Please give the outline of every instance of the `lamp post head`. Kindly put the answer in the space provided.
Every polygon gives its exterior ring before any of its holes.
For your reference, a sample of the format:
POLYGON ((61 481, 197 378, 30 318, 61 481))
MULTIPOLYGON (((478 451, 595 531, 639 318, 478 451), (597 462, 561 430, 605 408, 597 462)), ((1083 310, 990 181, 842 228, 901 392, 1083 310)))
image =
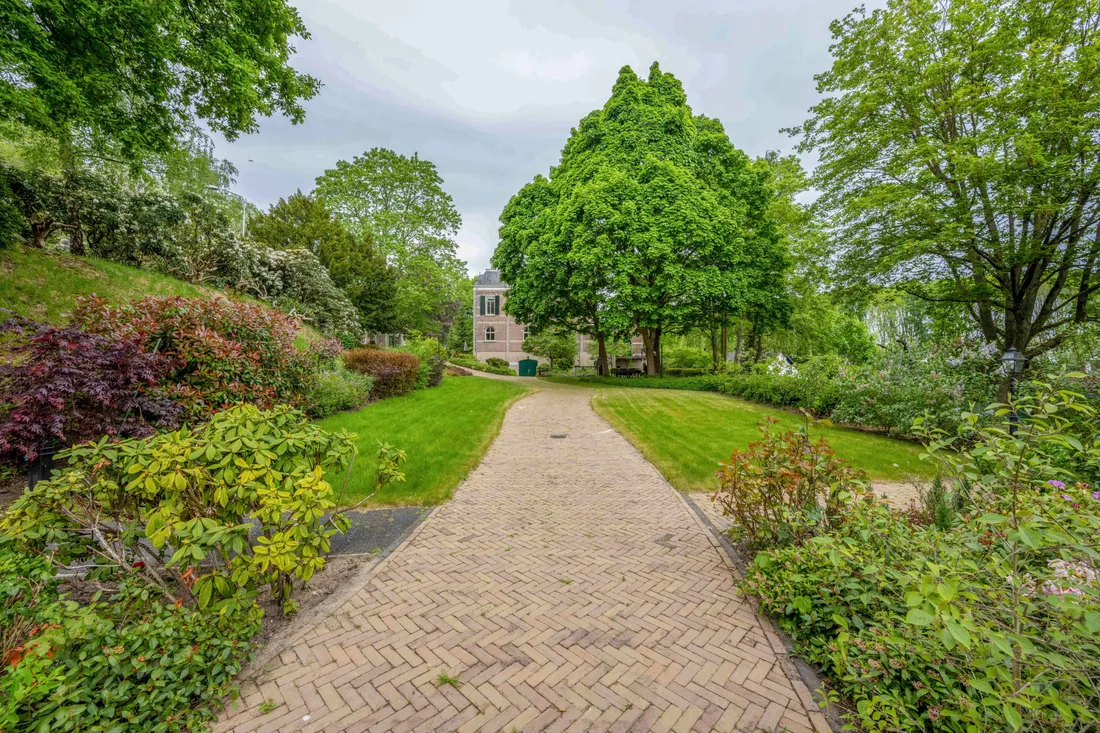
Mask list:
POLYGON ((1006 376, 1014 377, 1020 375, 1026 367, 1029 360, 1023 353, 1012 347, 1001 356, 1000 361, 1002 373, 1006 376))

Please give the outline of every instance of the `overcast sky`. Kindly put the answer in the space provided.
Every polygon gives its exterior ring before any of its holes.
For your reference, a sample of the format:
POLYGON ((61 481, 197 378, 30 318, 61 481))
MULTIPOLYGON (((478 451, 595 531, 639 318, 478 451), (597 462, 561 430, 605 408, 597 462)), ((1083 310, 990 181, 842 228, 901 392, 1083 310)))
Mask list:
POLYGON ((754 157, 774 148, 789 153, 794 141, 778 129, 801 123, 817 97, 813 76, 829 66, 830 21, 851 11, 857 0, 521 0, 404 0, 381 2, 354 0, 297 0, 299 11, 313 37, 298 41, 293 66, 320 79, 325 87, 307 106, 306 122, 296 126, 281 118, 263 120, 260 131, 231 143, 218 139, 217 152, 240 168, 236 191, 264 207, 298 189, 309 193, 317 176, 335 163, 380 145, 410 156, 414 152, 435 163, 464 221, 456 241, 472 274, 486 268, 497 240, 498 213, 519 187, 555 164, 572 125, 607 99, 619 68, 629 64, 642 77, 654 59, 683 82, 693 111, 721 119, 734 144, 754 157))

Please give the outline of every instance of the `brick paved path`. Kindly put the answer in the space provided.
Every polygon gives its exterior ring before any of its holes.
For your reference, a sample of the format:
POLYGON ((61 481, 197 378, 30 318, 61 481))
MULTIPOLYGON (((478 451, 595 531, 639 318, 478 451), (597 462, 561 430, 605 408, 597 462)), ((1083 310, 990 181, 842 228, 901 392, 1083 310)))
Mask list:
POLYGON ((828 730, 775 638, 765 631, 749 604, 736 592, 730 571, 701 522, 648 462, 588 407, 589 390, 547 389, 521 400, 507 414, 501 435, 452 501, 435 511, 401 547, 380 564, 364 587, 276 659, 258 684, 246 683, 237 709, 228 711, 216 729, 239 731, 719 731, 828 730), (440 671, 458 677, 458 687, 436 685, 440 671), (259 706, 270 699, 280 707, 263 715, 259 706))

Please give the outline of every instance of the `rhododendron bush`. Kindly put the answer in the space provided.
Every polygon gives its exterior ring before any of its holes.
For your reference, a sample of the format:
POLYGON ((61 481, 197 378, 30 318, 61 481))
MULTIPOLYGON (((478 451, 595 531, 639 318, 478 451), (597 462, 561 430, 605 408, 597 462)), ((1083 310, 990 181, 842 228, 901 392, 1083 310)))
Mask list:
POLYGON ((903 513, 868 495, 848 504, 825 532, 799 545, 772 547, 756 555, 743 584, 794 639, 802 654, 822 667, 832 680, 834 701, 847 707, 851 719, 866 731, 1091 731, 1100 718, 1100 488, 1092 485, 1100 460, 1096 414, 1078 393, 1033 383, 1013 407, 994 404, 989 412, 996 420, 964 412, 960 428, 952 434, 918 423, 929 458, 939 464, 950 512, 945 521, 920 522, 920 513, 903 513), (1018 428, 1008 419, 1015 408, 1018 428))
POLYGON ((93 297, 80 300, 72 318, 75 327, 110 338, 138 343, 148 352, 160 354, 167 363, 165 381, 173 397, 185 405, 191 418, 201 418, 237 403, 251 403, 265 409, 276 404, 302 405, 313 386, 315 368, 309 355, 298 351, 294 345, 299 325, 294 319, 263 305, 217 298, 152 297, 119 306, 110 306, 106 301, 93 297))

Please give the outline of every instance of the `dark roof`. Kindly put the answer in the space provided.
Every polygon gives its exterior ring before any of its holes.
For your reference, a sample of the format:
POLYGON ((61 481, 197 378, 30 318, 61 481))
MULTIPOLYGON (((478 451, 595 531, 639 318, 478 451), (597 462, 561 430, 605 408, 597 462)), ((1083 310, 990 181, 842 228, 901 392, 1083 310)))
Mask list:
POLYGON ((506 285, 501 280, 499 270, 493 269, 488 269, 479 275, 476 281, 476 285, 480 286, 501 285, 506 285))

